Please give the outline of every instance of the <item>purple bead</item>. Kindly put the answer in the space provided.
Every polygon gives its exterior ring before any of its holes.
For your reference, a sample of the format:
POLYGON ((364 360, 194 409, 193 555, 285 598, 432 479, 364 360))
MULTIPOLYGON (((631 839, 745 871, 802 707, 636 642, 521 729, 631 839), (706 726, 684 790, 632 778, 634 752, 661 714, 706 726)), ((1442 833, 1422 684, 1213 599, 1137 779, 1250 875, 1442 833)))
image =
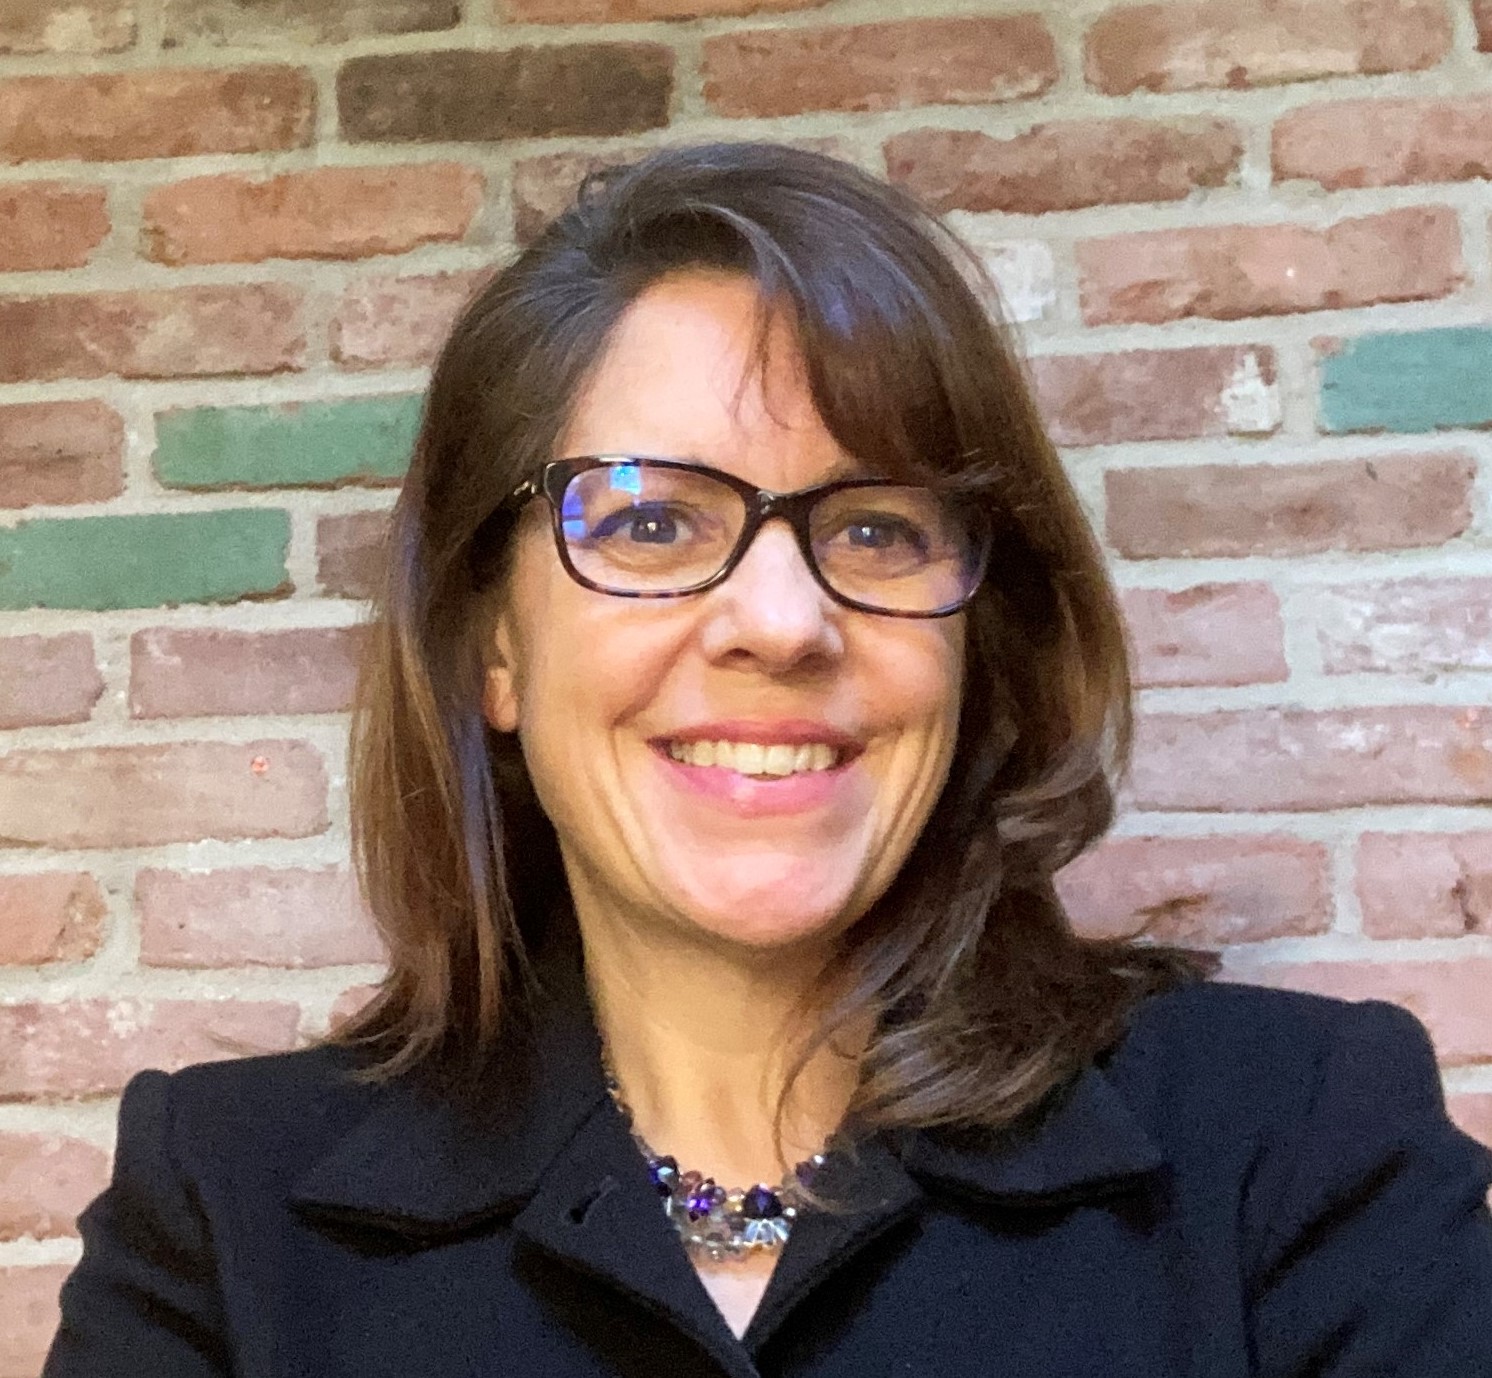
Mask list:
POLYGON ((748 1219, 768 1219, 782 1216, 783 1206, 776 1193, 764 1185, 758 1184, 745 1193, 741 1213, 748 1219))
POLYGON ((695 1221, 709 1214, 719 1198, 723 1196, 723 1191, 715 1185, 712 1179, 705 1179, 702 1183, 688 1193, 685 1203, 690 1220, 695 1221))

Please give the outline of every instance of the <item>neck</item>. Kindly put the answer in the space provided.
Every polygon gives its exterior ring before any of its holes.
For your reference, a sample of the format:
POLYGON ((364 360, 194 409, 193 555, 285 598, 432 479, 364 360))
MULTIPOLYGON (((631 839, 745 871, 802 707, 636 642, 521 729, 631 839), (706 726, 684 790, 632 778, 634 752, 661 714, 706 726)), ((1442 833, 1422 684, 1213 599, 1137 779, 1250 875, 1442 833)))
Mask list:
POLYGON ((817 1051, 796 1080, 784 1111, 780 1154, 773 1130, 778 1098, 818 1013, 811 996, 830 955, 826 946, 762 952, 642 923, 629 923, 577 902, 590 994, 614 1073, 632 1113, 634 1127, 656 1153, 672 1155, 684 1170, 698 1170, 729 1187, 781 1180, 795 1163, 819 1151, 839 1125, 858 1081, 858 1055, 869 1033, 868 1026, 817 1051))

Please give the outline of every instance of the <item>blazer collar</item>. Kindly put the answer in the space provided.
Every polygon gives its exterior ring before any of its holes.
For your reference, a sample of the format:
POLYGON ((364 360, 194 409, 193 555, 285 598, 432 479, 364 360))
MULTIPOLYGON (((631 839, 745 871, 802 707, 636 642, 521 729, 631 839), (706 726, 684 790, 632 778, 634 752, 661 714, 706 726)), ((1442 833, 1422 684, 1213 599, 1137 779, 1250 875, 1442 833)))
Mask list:
POLYGON ((381 1225, 415 1236, 464 1230, 490 1216, 514 1212, 537 1192, 544 1175, 582 1124, 609 1103, 601 1070, 600 1041, 590 1010, 578 940, 571 920, 551 924, 533 962, 534 998, 529 1017, 510 1023, 477 1091, 455 1089, 415 1072, 379 1086, 371 1111, 293 1184, 291 1204, 315 1214, 381 1225))
MULTIPOLYGON (((618 1145, 628 1142, 605 1090, 597 1033, 586 988, 574 918, 554 926, 534 964, 540 992, 528 1027, 505 1038, 481 1097, 452 1094, 412 1076, 395 1080, 378 1091, 373 1110, 295 1182, 290 1201, 308 1212, 378 1225, 416 1236, 461 1231, 491 1216, 515 1213, 540 1191, 547 1171, 591 1121, 616 1121, 601 1132, 618 1145)), ((1017 1124, 997 1134, 927 1130, 884 1135, 880 1142, 917 1183, 980 1203, 1036 1206, 1107 1197, 1132 1188, 1165 1166, 1161 1153, 1130 1111, 1114 1081, 1096 1065, 1091 1065, 1017 1124)), ((876 1152, 877 1172, 892 1171, 876 1152)))

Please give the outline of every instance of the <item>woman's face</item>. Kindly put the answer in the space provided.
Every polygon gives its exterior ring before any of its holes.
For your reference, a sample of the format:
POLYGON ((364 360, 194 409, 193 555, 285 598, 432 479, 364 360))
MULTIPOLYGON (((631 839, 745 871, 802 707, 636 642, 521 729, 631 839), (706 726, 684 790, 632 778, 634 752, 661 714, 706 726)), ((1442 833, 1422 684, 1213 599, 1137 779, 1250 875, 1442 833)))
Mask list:
MULTIPOLYGON (((498 730, 517 731, 537 795, 556 829, 577 909, 758 949, 820 939, 852 922, 884 891, 908 855, 944 784, 956 738, 963 664, 964 618, 901 619, 853 611, 834 603, 816 584, 785 522, 770 521, 724 584, 678 599, 632 600, 587 590, 567 577, 554 548, 545 504, 535 501, 525 512, 489 655, 484 711, 498 730), (820 743, 834 752, 832 768, 766 779, 737 769, 760 766, 730 747, 725 765, 682 763, 670 753, 676 743, 703 741, 757 745, 820 743)), ((774 324, 765 371, 754 367, 757 294, 749 279, 692 271, 665 279, 641 295, 622 317, 577 404, 555 454, 667 456, 715 466, 762 488, 789 492, 859 471, 814 412, 790 329, 774 324)))

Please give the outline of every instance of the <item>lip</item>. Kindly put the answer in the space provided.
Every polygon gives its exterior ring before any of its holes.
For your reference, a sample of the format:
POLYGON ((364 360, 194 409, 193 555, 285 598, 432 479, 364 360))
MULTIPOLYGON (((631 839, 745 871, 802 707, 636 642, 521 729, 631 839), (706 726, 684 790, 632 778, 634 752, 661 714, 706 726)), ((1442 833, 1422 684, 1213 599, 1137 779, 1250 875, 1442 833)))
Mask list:
POLYGON ((725 741, 798 746, 821 743, 834 747, 840 758, 834 769, 840 769, 864 749, 863 742, 854 736, 825 722, 805 719, 784 719, 762 720, 732 719, 695 724, 652 738, 649 744, 666 756, 669 744, 674 742, 725 741))

